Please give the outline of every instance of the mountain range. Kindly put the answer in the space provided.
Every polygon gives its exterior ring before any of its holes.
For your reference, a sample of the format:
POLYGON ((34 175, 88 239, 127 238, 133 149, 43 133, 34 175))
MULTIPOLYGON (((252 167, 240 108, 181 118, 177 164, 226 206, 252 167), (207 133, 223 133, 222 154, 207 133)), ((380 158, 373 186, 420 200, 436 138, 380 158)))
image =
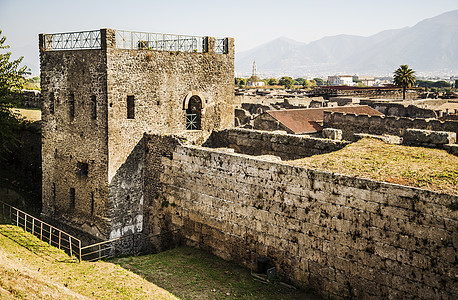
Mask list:
POLYGON ((346 74, 372 75, 376 76, 391 75, 396 68, 403 64, 407 64, 419 74, 430 75, 458 75, 458 10, 454 10, 429 19, 424 20, 411 27, 383 31, 377 34, 367 37, 351 35, 340 35, 328 37, 308 43, 303 43, 284 37, 279 38, 250 50, 236 53, 236 60, 235 65, 237 76, 251 75, 253 61, 256 61, 257 69, 261 77, 286 75, 295 76, 346 74))

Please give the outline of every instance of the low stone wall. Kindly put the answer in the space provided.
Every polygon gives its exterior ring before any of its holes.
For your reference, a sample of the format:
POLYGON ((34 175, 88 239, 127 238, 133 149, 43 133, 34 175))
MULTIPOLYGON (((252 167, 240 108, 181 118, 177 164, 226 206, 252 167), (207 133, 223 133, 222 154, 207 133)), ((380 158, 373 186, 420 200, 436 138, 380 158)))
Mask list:
POLYGON ((348 114, 337 112, 328 112, 324 111, 324 128, 330 128, 341 129, 343 132, 343 139, 352 140, 355 133, 364 133, 380 135, 387 134, 392 135, 403 136, 405 130, 409 128, 414 129, 423 129, 428 130, 454 132, 458 134, 458 121, 444 121, 406 118, 389 116, 373 116, 348 114))
POLYGON ((176 148, 167 154, 148 150, 147 161, 156 162, 150 178, 160 178, 160 185, 155 186, 155 196, 147 195, 155 209, 150 216, 150 223, 164 231, 182 227, 182 240, 188 245, 202 248, 221 257, 255 269, 257 257, 267 257, 282 278, 303 287, 314 288, 326 297, 340 298, 409 299, 452 299, 458 297, 456 281, 457 271, 458 226, 457 197, 398 185, 377 182, 271 162, 240 154, 232 154, 212 149, 174 144, 176 148))
POLYGON ((375 101, 373 100, 360 99, 360 105, 367 105, 388 116, 392 116, 414 118, 436 118, 440 117, 440 113, 436 112, 435 110, 422 108, 414 105, 406 105, 399 103, 373 102, 375 101))
POLYGON ((406 129, 403 138, 403 143, 407 145, 417 146, 434 147, 442 147, 446 144, 456 144, 456 133, 452 132, 439 131, 435 131, 416 129, 406 129))
POLYGON ((238 153, 253 155, 273 155, 278 156, 284 160, 297 159, 314 155, 327 153, 339 150, 349 144, 349 142, 325 139, 299 135, 242 129, 231 129, 220 131, 214 131, 207 142, 203 145, 213 148, 232 148, 238 153))
POLYGON ((41 91, 33 90, 24 90, 19 93, 13 93, 12 98, 17 102, 19 107, 26 108, 41 108, 43 100, 42 96, 41 91))

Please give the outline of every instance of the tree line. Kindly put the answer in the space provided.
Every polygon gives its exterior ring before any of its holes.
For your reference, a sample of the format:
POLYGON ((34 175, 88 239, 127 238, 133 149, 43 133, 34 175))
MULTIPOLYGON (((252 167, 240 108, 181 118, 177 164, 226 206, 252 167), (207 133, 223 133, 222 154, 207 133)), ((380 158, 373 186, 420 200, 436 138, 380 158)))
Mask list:
POLYGON ((235 85, 240 86, 238 87, 243 87, 247 86, 248 82, 264 82, 266 86, 282 86, 286 89, 300 88, 307 89, 313 88, 317 86, 324 85, 327 83, 321 78, 316 78, 309 80, 301 77, 293 79, 293 78, 288 76, 284 76, 279 79, 275 78, 271 78, 261 79, 256 76, 252 76, 249 78, 238 78, 240 77, 235 78, 235 85))

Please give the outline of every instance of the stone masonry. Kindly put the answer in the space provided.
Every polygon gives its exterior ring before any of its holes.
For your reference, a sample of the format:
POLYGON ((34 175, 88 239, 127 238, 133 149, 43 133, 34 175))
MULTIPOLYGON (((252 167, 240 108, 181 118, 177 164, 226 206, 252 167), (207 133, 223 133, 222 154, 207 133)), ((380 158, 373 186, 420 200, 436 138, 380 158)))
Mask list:
POLYGON ((149 140, 171 145, 160 152, 148 151, 147 161, 155 163, 150 167, 147 162, 145 178, 156 178, 145 195, 153 213, 148 217, 156 232, 181 229, 183 239, 186 244, 204 249, 225 259, 232 260, 256 270, 256 258, 266 257, 283 278, 305 288, 314 288, 326 297, 368 299, 455 299, 458 295, 457 284, 458 214, 456 208, 458 197, 419 189, 297 167, 288 163, 267 161, 258 157, 181 144, 177 139, 155 136, 150 136, 149 140))
MULTIPOLYGON (((234 120, 233 112, 234 43, 232 38, 224 38, 224 53, 215 52, 215 37, 203 37, 206 44, 202 51, 154 50, 143 46, 145 42, 141 41, 127 49, 120 44, 125 41, 121 36, 121 32, 111 29, 103 29, 87 33, 99 38, 99 44, 83 49, 87 45, 67 46, 72 44, 71 34, 40 35, 41 82, 43 97, 43 140, 42 153, 43 175, 43 216, 81 230, 99 239, 113 238, 131 232, 141 232, 143 225, 143 187, 142 178, 143 166, 134 164, 143 156, 143 134, 147 132, 179 135, 193 142, 203 141, 213 129, 230 128, 234 120), (195 118, 193 127, 187 128, 190 122, 188 116, 195 118)), ((158 42, 167 43, 175 42, 169 39, 158 42)))

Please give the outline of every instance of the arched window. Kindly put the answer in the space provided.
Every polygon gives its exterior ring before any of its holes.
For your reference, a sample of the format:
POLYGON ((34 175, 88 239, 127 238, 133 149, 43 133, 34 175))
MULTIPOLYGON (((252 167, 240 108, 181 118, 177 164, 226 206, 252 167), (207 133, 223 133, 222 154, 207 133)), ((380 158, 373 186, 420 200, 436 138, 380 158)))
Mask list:
POLYGON ((202 102, 199 96, 195 95, 189 99, 188 106, 186 109, 186 130, 201 130, 201 122, 202 106, 202 102))

